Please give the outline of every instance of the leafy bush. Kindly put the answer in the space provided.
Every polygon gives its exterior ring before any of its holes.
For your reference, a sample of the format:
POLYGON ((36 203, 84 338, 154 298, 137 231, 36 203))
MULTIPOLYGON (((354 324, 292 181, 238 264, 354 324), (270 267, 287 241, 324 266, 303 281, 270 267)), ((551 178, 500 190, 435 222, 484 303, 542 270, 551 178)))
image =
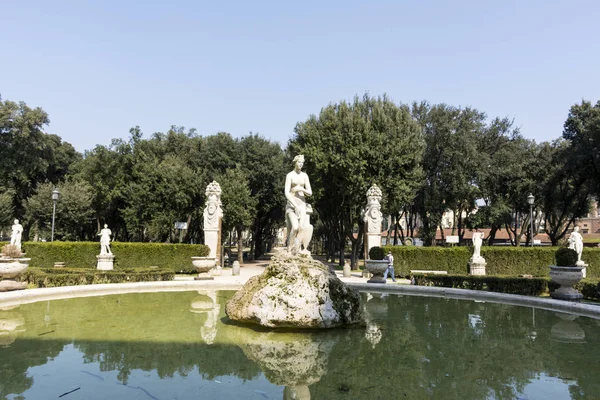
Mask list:
MULTIPOLYGON (((472 248, 463 246, 449 247, 384 246, 385 251, 391 250, 394 257, 395 270, 399 276, 410 276, 410 270, 443 270, 452 275, 467 275, 468 261, 472 254, 472 248)), ((549 266, 555 264, 555 253, 558 247, 516 247, 482 246, 481 255, 487 260, 486 271, 487 275, 517 276, 522 275, 529 275, 545 277, 549 274, 549 266)), ((588 278, 600 278, 600 248, 584 248, 582 258, 588 264, 587 273, 588 278)))
POLYGON ((475 290, 484 290, 494 292, 525 295, 539 296, 548 292, 548 286, 549 278, 527 278, 507 276, 483 276, 461 275, 438 275, 417 274, 413 275, 416 285, 425 286, 431 286, 455 288, 475 290))
POLYGON ((382 248, 378 246, 373 246, 369 251, 369 259, 374 260, 383 260, 385 257, 385 250, 382 248))
POLYGON ((15 245, 5 244, 7 245, 2 246, 0 253, 3 256, 14 258, 19 258, 23 255, 20 249, 15 245))
POLYGON ((578 259, 578 256, 576 251, 572 249, 564 247, 561 247, 556 251, 555 256, 556 266, 575 266, 578 259))
MULTIPOLYGON (((475 290, 483 290, 494 292, 535 296, 545 295, 557 289, 559 285, 550 279, 545 277, 535 278, 529 278, 506 276, 481 276, 459 275, 438 275, 414 274, 413 276, 416 285, 456 288, 475 290)), ((581 292, 586 300, 596 301, 600 301, 600 279, 584 279, 578 283, 573 287, 581 292)))
MULTIPOLYGON (((115 256, 115 269, 120 270, 128 268, 146 268, 150 266, 157 266, 162 269, 169 269, 175 272, 195 273, 195 270, 191 263, 191 256, 208 256, 210 249, 205 245, 142 243, 113 242, 110 247, 115 256)), ((95 268, 97 263, 96 255, 100 253, 100 244, 95 242, 24 242, 22 246, 28 257, 32 259, 30 263, 31 267, 52 268, 55 262, 65 262, 68 268, 95 268)))
POLYGON ((107 283, 139 282, 152 281, 166 281, 173 280, 175 273, 171 270, 149 269, 132 269, 105 271, 92 269, 74 268, 48 269, 38 268, 28 268, 25 272, 20 275, 19 280, 39 288, 107 283))

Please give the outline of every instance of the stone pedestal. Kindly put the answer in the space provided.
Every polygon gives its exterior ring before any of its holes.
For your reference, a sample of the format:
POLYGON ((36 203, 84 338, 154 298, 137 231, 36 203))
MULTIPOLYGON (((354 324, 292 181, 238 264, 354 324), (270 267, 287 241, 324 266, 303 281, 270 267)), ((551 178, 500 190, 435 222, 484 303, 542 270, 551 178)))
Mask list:
POLYGON ((218 263, 217 257, 219 237, 219 230, 213 230, 205 229, 204 232, 205 238, 204 243, 209 247, 210 251, 208 257, 214 258, 218 263))
POLYGON ((349 261, 347 261, 344 263, 343 270, 343 277, 351 277, 351 267, 349 261))
POLYGON ((0 292, 26 289, 27 285, 25 282, 20 282, 13 280, 19 275, 27 269, 30 258, 22 258, 0 257, 0 292))
POLYGON ((583 277, 584 278, 588 277, 587 276, 587 270, 588 264, 587 264, 583 261, 578 261, 576 264, 576 266, 583 267, 582 271, 583 277))
POLYGON ((216 266, 216 261, 214 257, 192 257, 192 264, 196 270, 200 274, 196 277, 193 278, 196 280, 213 280, 214 278, 210 275, 209 271, 210 271, 216 266))
POLYGON ((232 276, 236 276, 240 275, 240 264, 237 260, 233 262, 232 271, 232 276))
POLYGON ((100 254, 102 255, 97 255, 97 269, 100 270, 113 270, 114 268, 114 255, 112 254, 100 254))
POLYGON ((472 275, 486 275, 486 270, 485 268, 487 264, 484 258, 483 257, 475 258, 472 257, 469 261, 468 266, 469 264, 469 274, 472 275))
POLYGON ((2 280, 4 281, 0 281, 0 292, 4 292, 17 290, 21 290, 26 289, 27 285, 25 282, 19 282, 12 280, 2 280))

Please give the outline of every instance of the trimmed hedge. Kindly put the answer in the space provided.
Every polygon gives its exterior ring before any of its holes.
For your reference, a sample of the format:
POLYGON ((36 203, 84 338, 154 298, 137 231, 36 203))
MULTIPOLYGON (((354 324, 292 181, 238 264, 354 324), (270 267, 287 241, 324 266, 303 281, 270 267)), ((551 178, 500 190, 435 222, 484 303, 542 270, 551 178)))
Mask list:
MULTIPOLYGON (((113 242, 110 247, 115 257, 114 268, 118 270, 129 268, 146 268, 152 266, 157 266, 162 269, 167 269, 177 272, 191 273, 195 272, 191 262, 191 256, 207 256, 211 250, 205 245, 172 244, 113 242)), ((31 258, 30 266, 34 267, 49 268, 53 267, 54 262, 65 262, 68 268, 96 268, 97 261, 96 257, 101 249, 99 243, 93 242, 25 242, 22 246, 27 258, 31 258)))
MULTIPOLYGON (((440 275, 414 274, 415 285, 443 287, 476 290, 482 290, 494 292, 535 296, 546 295, 558 288, 558 284, 552 282, 549 277, 527 278, 508 276, 483 276, 461 275, 440 275)), ((586 300, 600 301, 600 279, 592 279, 586 278, 573 286, 583 294, 586 300)))
POLYGON ((430 286, 477 290, 483 290, 495 292, 536 296, 548 293, 548 286, 549 278, 526 278, 507 276, 483 276, 461 275, 439 275, 415 274, 413 276, 416 285, 425 286, 430 286))
MULTIPOLYGON (((446 271, 451 275, 467 274, 468 263, 473 251, 472 247, 460 246, 447 248, 443 247, 389 246, 384 246, 385 250, 391 250, 394 257, 394 265, 397 276, 410 276, 410 270, 441 270, 446 271)), ((554 256, 558 247, 507 247, 483 246, 480 253, 487 261, 486 271, 487 275, 501 275, 510 276, 529 275, 545 277, 549 275, 549 266, 555 263, 554 256)), ((600 248, 583 248, 582 259, 589 265, 587 269, 587 277, 592 278, 600 278, 600 248)))
POLYGON ((175 273, 171 270, 149 269, 130 269, 106 271, 92 269, 74 268, 48 269, 42 268, 29 268, 19 276, 18 281, 25 282, 38 288, 81 285, 112 283, 135 282, 158 281, 166 281, 173 280, 175 273))

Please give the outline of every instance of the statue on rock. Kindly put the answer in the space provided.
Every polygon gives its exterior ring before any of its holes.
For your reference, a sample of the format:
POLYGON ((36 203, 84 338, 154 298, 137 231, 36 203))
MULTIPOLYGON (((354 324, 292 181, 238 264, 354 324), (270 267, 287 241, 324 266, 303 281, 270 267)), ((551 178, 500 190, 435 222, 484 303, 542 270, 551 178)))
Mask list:
POLYGON ((338 327, 362 322, 359 292, 343 283, 327 266, 309 256, 301 254, 293 255, 284 250, 274 255, 262 274, 251 278, 226 304, 226 313, 229 318, 236 321, 255 324, 271 328, 291 328, 314 329, 338 327))
POLYGON ((308 246, 312 237, 313 227, 310 223, 310 214, 312 214, 312 207, 306 204, 305 197, 313 195, 307 173, 301 171, 304 163, 304 155, 297 155, 293 160, 294 166, 294 170, 287 174, 285 182, 285 194, 287 201, 285 214, 288 240, 288 250, 293 254, 301 253, 309 255, 308 246))
POLYGON ((21 250, 21 242, 23 230, 23 228, 18 219, 15 219, 12 228, 12 232, 11 237, 10 244, 16 246, 20 252, 21 250))
POLYGON ((232 320, 244 323, 255 324, 270 328, 293 328, 310 329, 333 328, 362 322, 359 291, 345 284, 324 264, 312 258, 307 248, 312 235, 312 227, 308 219, 313 210, 305 201, 305 197, 312 194, 308 177, 301 169, 305 160, 301 154, 294 158, 295 169, 286 175, 285 194, 287 199, 286 218, 288 233, 288 247, 275 253, 262 274, 251 278, 244 285, 226 304, 226 314, 232 320))

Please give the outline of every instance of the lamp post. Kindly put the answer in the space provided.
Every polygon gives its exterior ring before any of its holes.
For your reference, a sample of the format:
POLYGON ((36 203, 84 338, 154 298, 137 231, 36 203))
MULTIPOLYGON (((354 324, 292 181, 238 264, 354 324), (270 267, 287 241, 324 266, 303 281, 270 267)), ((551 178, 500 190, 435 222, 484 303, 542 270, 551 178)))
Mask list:
POLYGON ((56 205, 60 193, 56 187, 52 192, 53 208, 52 220, 51 237, 51 242, 53 242, 54 238, 55 217, 56 205))
POLYGON ((533 239, 534 235, 533 230, 533 206, 535 199, 535 197, 530 193, 528 197, 527 196, 527 201, 530 206, 530 229, 531 243, 531 247, 533 247, 533 239))

